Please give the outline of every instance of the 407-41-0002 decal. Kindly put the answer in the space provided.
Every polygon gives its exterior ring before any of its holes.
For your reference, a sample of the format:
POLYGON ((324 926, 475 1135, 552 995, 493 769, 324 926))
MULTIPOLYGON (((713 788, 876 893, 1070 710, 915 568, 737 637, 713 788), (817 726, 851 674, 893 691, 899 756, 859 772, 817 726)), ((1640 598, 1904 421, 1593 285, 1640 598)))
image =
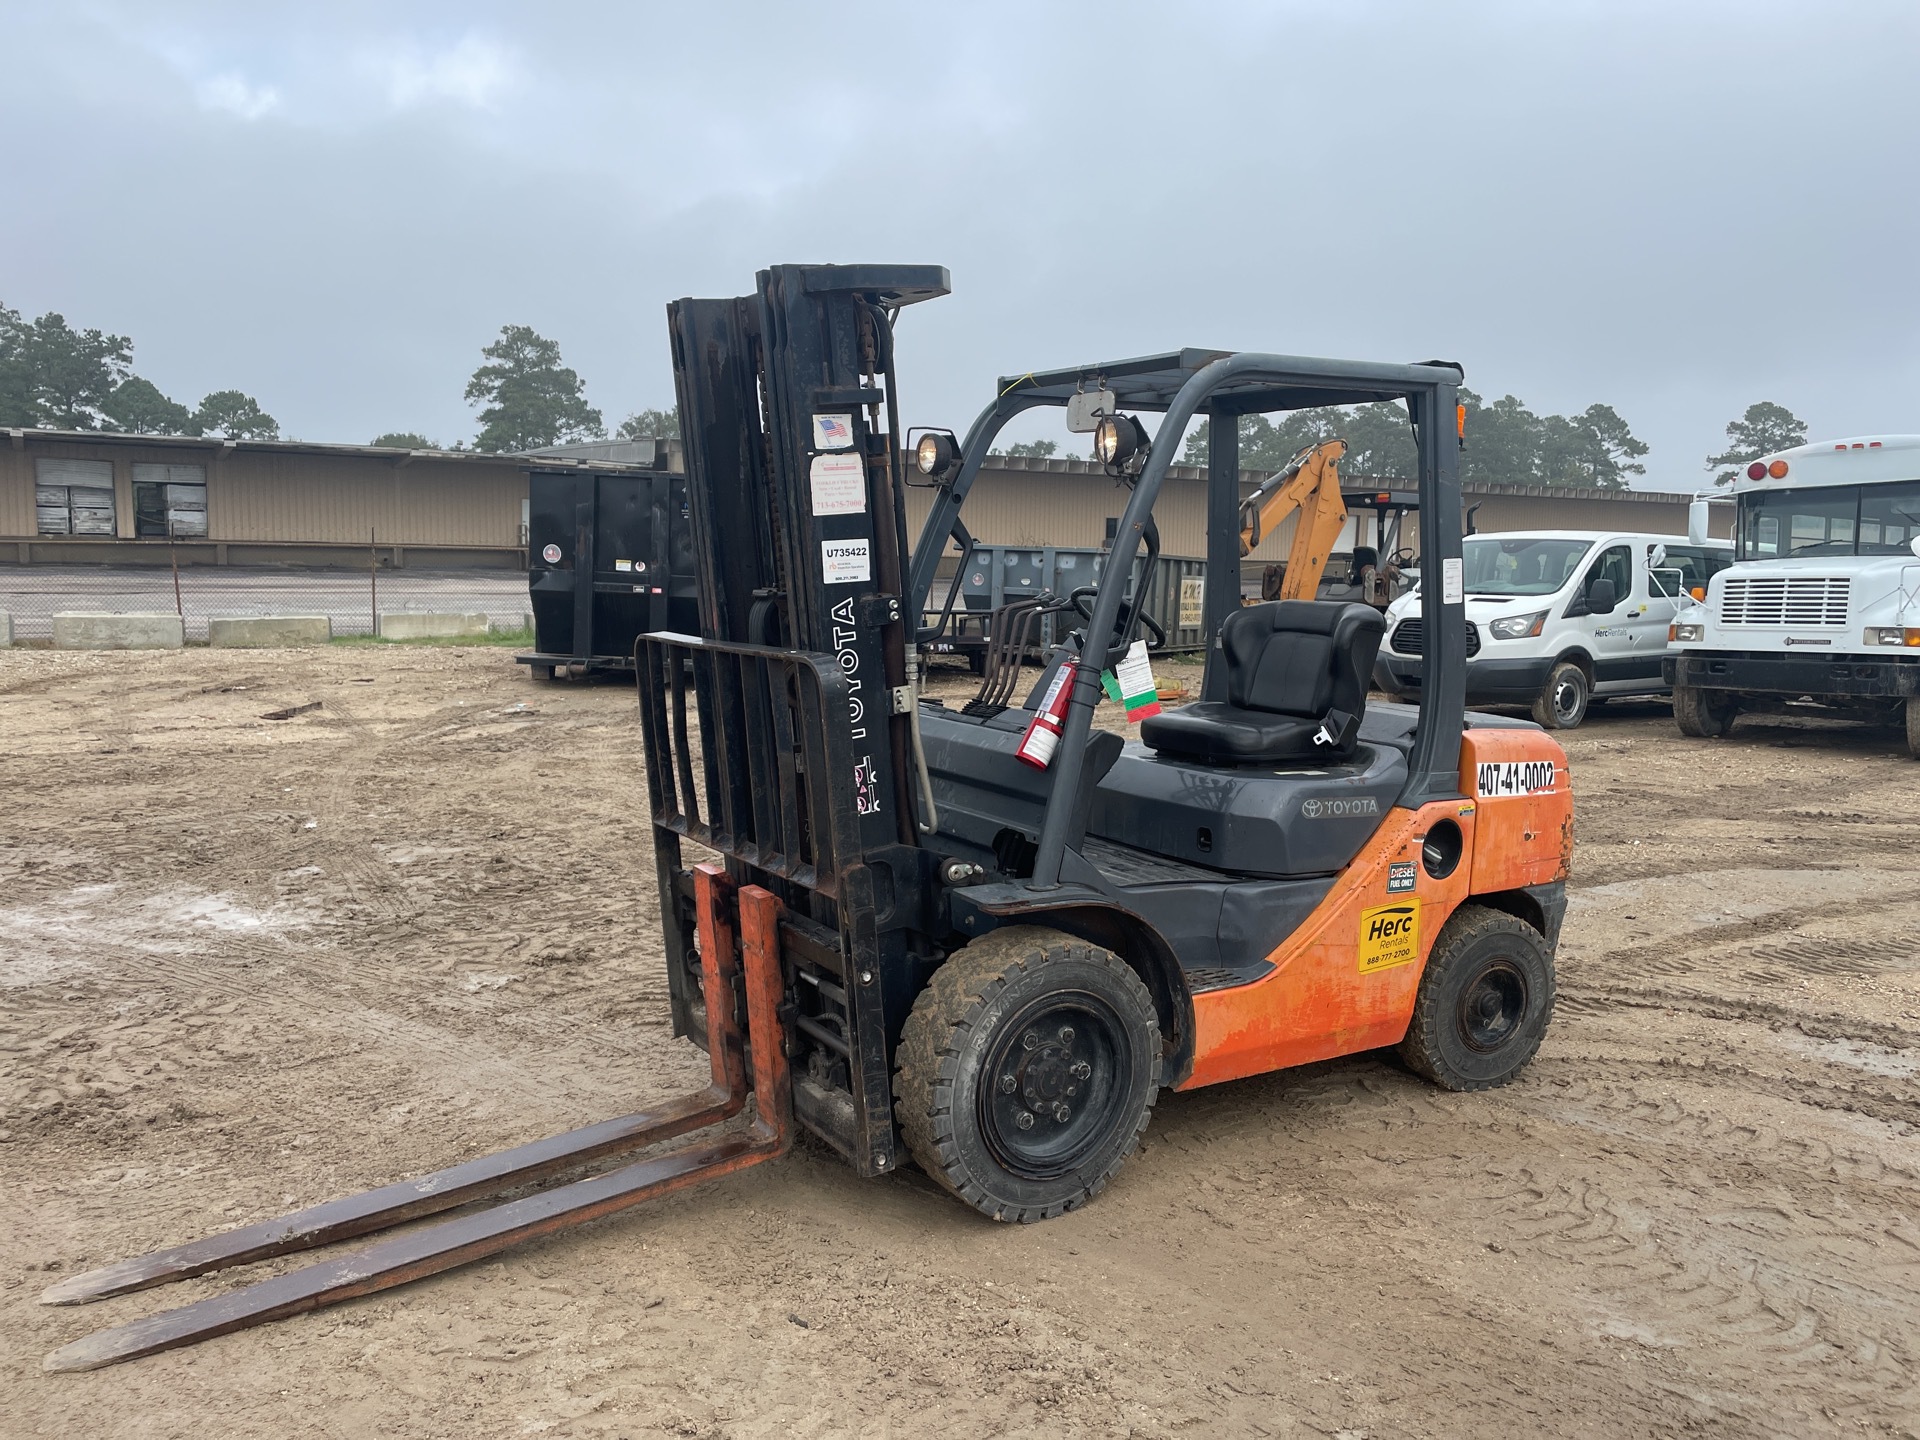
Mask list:
POLYGON ((1551 761, 1505 761, 1481 763, 1477 767, 1477 789, 1480 799, 1550 792, 1554 787, 1556 767, 1551 761))

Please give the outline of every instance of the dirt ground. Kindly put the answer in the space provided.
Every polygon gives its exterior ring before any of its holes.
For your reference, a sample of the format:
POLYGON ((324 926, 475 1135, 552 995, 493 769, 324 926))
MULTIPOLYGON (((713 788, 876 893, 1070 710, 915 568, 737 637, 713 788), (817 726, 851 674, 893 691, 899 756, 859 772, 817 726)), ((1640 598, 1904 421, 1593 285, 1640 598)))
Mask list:
POLYGON ((8 1437, 1111 1435, 1920 1435, 1920 838, 1915 767, 1892 734, 1745 722, 1728 742, 1682 740, 1661 705, 1611 706, 1571 737, 1579 845, 1558 1015, 1539 1059, 1507 1090, 1450 1097, 1373 1054, 1189 1094, 1163 1094, 1143 1150, 1090 1208, 1037 1227, 994 1227, 912 1175, 862 1182, 811 1143, 781 1162, 412 1287, 102 1372, 46 1375, 43 1354, 96 1328, 237 1284, 221 1275, 75 1310, 36 1303, 61 1275, 611 1115, 702 1083, 704 1061, 669 1035, 634 702, 622 686, 535 685, 499 650, 337 648, 307 652, 0 653, 0 1433, 8 1437), (279 723, 263 713, 315 700, 323 707, 279 723))

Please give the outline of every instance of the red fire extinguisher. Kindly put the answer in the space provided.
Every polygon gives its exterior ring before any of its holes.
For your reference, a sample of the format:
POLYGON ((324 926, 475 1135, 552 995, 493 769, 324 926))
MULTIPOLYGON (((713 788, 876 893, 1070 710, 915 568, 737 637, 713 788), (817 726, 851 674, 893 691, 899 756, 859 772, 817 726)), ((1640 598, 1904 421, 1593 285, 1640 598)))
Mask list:
POLYGON ((1017 750, 1017 758, 1035 768, 1045 770, 1049 765, 1057 748, 1072 696, 1072 682, 1077 670, 1077 663, 1068 659, 1059 666, 1017 750))

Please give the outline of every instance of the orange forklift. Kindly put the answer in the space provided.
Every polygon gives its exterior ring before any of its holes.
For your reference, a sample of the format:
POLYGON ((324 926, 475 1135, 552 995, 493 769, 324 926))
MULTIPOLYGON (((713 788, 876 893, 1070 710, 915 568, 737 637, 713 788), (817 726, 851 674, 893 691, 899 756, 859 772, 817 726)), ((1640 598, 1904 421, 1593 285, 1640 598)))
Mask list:
POLYGON ((1456 367, 1190 350, 1003 379, 964 441, 941 431, 903 447, 892 331, 901 309, 948 293, 938 266, 797 266, 762 271, 752 295, 669 307, 698 581, 699 634, 644 634, 634 650, 674 1028, 709 1050, 712 1086, 683 1100, 61 1281, 44 1299, 75 1304, 385 1229, 533 1181, 575 1179, 384 1239, 366 1249, 78 1340, 47 1360, 54 1370, 105 1365, 396 1285, 780 1154, 804 1128, 870 1178, 913 1165, 986 1217, 1036 1222, 1086 1203, 1132 1154, 1161 1088, 1189 1089, 1360 1051, 1391 1048, 1435 1085, 1469 1091, 1505 1083, 1534 1056, 1550 1019, 1573 828, 1567 758, 1534 724, 1465 713, 1456 367), (1241 606, 1237 422, 1243 414, 1402 401, 1418 448, 1418 511, 1429 620, 1428 680, 1417 705, 1369 702, 1367 684, 1384 622, 1370 605, 1297 599, 1241 606), (943 621, 923 619, 941 555, 973 544, 963 516, 971 485, 1002 427, 1034 407, 1061 407, 1130 495, 1098 584, 1070 598, 1080 627, 1052 653, 1028 697, 953 709, 918 695, 918 673, 943 621), (1199 701, 1145 720, 1134 742, 1093 724, 1103 679, 1133 653, 1160 539, 1154 510, 1189 424, 1209 425, 1207 665, 1199 701), (934 489, 916 544, 908 545, 908 483, 934 489), (659 1141, 718 1126, 692 1145, 631 1159, 659 1141))

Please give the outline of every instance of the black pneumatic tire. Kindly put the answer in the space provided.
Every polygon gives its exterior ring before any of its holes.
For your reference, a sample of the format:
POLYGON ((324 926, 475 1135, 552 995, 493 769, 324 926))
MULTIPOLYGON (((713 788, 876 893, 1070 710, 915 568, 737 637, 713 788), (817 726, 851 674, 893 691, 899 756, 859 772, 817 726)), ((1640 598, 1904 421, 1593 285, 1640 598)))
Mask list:
POLYGON ((1591 687, 1584 672, 1578 665, 1563 661, 1553 667, 1541 692, 1532 705, 1532 718, 1546 729, 1576 729, 1585 718, 1591 697, 1591 687))
POLYGON ((1463 905, 1448 920, 1434 946, 1421 979, 1408 1032, 1398 1048, 1409 1067, 1447 1091, 1485 1090, 1509 1082, 1537 1053, 1551 1018, 1557 989, 1553 955, 1538 931, 1513 916, 1480 905, 1463 905))
POLYGON ((998 930, 949 956, 916 1000, 896 1054, 896 1115, 909 1151, 922 1170, 969 1205, 997 1221, 1029 1223, 1077 1208, 1103 1189, 1134 1149, 1146 1126, 1158 1088, 1162 1044, 1152 998, 1138 976, 1114 953, 1050 929, 1025 925, 998 930))
POLYGON ((1920 695, 1908 697, 1905 703, 1905 724, 1907 748, 1910 757, 1920 761, 1920 695))
MULTIPOLYGON (((1676 723, 1682 734, 1694 738, 1718 738, 1730 733, 1737 711, 1736 702, 1713 691, 1686 685, 1675 685, 1672 698, 1673 710, 1676 723)), ((1913 723, 1911 708, 1908 713, 1910 734, 1913 723)))

